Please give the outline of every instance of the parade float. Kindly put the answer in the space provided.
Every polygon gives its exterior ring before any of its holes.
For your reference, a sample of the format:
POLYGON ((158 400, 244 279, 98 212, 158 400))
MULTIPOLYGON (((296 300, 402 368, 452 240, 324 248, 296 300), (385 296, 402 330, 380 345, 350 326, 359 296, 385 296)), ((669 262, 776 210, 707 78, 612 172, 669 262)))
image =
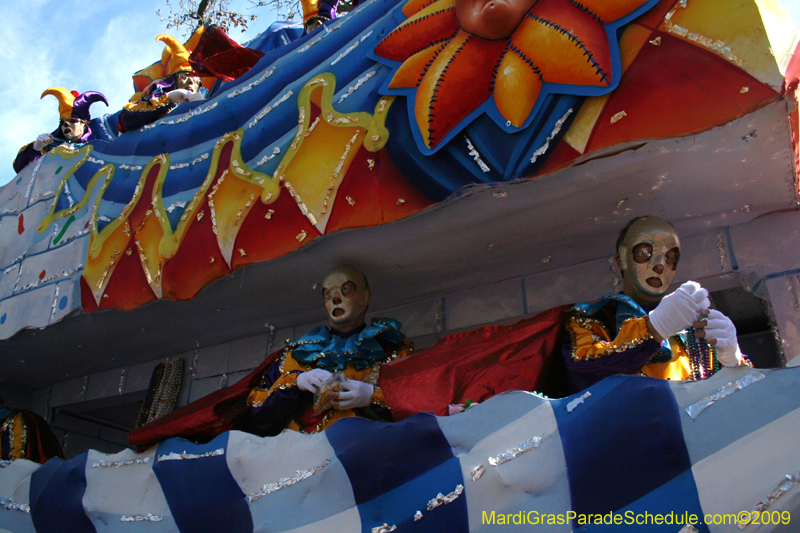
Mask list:
MULTIPOLYGON (((7 462, 0 471, 0 529, 8 531, 458 531, 540 527, 555 531, 793 531, 800 499, 797 433, 800 373, 788 367, 800 363, 800 259, 798 255, 798 32, 777 3, 759 0, 536 1, 502 4, 499 17, 465 1, 371 0, 305 36, 279 25, 247 44, 261 58, 236 78, 204 77, 204 98, 175 105, 163 117, 135 128, 120 127, 124 109, 90 120, 96 140, 53 149, 25 166, 0 192, 0 385, 6 404, 37 413, 52 426, 67 459, 7 462), (530 391, 456 397, 397 413, 393 423, 348 418, 313 436, 290 432, 263 438, 206 420, 206 439, 168 439, 125 447, 143 403, 152 408, 142 422, 167 413, 165 395, 191 410, 204 401, 223 419, 225 400, 252 386, 258 370, 291 339, 324 322, 318 286, 324 271, 343 262, 358 264, 368 275, 373 294, 370 315, 397 317, 422 358, 445 343, 474 347, 527 320, 623 287, 612 256, 617 231, 632 217, 651 214, 671 221, 682 238, 683 263, 675 281, 698 280, 738 326, 740 344, 756 366, 723 370, 704 382, 670 382, 634 376, 609 377, 581 394, 553 400, 530 391), (445 402, 481 403, 448 418, 445 402), (638 521, 644 513, 672 518, 660 524, 638 521)), ((161 59, 134 76, 136 91, 171 72, 177 48, 170 43, 161 59)))

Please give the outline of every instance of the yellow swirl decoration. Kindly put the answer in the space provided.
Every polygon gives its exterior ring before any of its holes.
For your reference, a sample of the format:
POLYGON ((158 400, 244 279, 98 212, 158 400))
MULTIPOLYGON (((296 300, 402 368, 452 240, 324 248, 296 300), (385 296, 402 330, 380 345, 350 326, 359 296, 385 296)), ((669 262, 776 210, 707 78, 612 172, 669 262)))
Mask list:
POLYGON ((163 200, 163 186, 169 170, 170 158, 168 154, 161 154, 151 159, 142 171, 133 196, 119 216, 98 232, 97 227, 97 214, 102 194, 97 197, 91 219, 92 230, 87 260, 83 275, 99 306, 105 288, 122 253, 133 243, 132 249, 139 257, 145 277, 156 297, 161 298, 161 273, 165 262, 176 254, 191 224, 195 221, 206 197, 220 249, 229 264, 239 227, 258 196, 266 204, 274 202, 280 193, 280 182, 265 174, 249 169, 242 159, 240 148, 244 133, 241 129, 225 135, 216 143, 206 178, 186 208, 175 228, 171 225, 163 200), (129 219, 139 202, 144 200, 149 204, 144 215, 134 226, 129 219), (229 163, 225 169, 220 169, 220 157, 225 146, 232 143, 229 163), (143 200, 142 193, 148 188, 148 180, 152 180, 152 192, 143 200), (154 167, 158 172, 152 177, 154 167))
POLYGON ((272 176, 249 169, 241 157, 241 146, 245 131, 241 129, 225 134, 215 145, 206 177, 174 227, 170 221, 163 199, 163 188, 170 169, 170 156, 164 153, 153 157, 142 170, 131 199, 116 218, 99 231, 98 214, 103 196, 115 172, 115 166, 107 163, 92 178, 81 201, 67 209, 55 211, 69 177, 90 157, 92 146, 88 145, 74 152, 59 147, 54 152, 68 159, 82 153, 84 157, 62 178, 50 212, 37 227, 40 234, 57 219, 70 216, 84 207, 100 181, 101 185, 94 199, 90 221, 90 237, 83 277, 99 306, 115 269, 124 255, 137 255, 144 275, 156 298, 162 298, 162 271, 165 263, 176 255, 192 223, 208 215, 222 256, 231 268, 235 241, 241 226, 257 199, 267 205, 276 201, 283 185, 306 217, 323 233, 339 187, 359 149, 376 152, 385 146, 389 133, 385 125, 386 116, 394 97, 381 97, 373 114, 366 112, 340 113, 333 108, 336 80, 332 73, 323 73, 311 79, 298 94, 298 125, 295 137, 272 176), (224 169, 221 165, 221 158, 230 144, 230 157, 224 169), (315 120, 309 120, 315 111, 314 105, 321 111, 315 120))
POLYGON ((82 208, 87 202, 97 182, 102 176, 106 176, 102 191, 104 191, 114 173, 114 169, 113 165, 107 165, 101 168, 92 178, 88 184, 85 195, 79 202, 68 208, 56 212, 56 206, 68 180, 74 173, 79 168, 88 160, 91 155, 93 149, 92 145, 88 144, 76 150, 71 150, 63 146, 60 146, 47 153, 44 157, 52 157, 56 155, 60 156, 65 159, 72 159, 78 155, 82 155, 81 159, 67 171, 61 180, 55 194, 53 203, 49 212, 38 225, 37 229, 37 233, 42 233, 55 221, 59 219, 68 217, 82 208))
POLYGON ((272 176, 282 181, 304 216, 323 233, 339 187, 350 165, 361 146, 371 152, 376 152, 385 146, 389 133, 385 125, 386 116, 395 96, 381 97, 373 114, 366 112, 338 113, 333 106, 333 97, 336 91, 336 79, 333 73, 322 73, 308 81, 298 95, 298 126, 295 138, 272 176), (312 122, 312 102, 321 109, 319 117, 312 122))

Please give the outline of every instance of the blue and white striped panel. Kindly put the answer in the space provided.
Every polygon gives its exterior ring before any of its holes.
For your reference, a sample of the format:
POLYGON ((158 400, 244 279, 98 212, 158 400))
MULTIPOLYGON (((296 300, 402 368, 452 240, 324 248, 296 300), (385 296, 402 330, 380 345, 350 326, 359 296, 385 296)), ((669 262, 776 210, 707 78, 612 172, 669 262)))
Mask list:
POLYGON ((309 531, 314 530, 345 531, 359 531, 361 523, 348 476, 324 434, 306 435, 287 430, 276 438, 260 438, 254 435, 236 431, 230 432, 226 456, 229 470, 248 502, 255 532, 309 531))
POLYGON ((466 499, 455 496, 449 504, 435 506, 429 510, 429 502, 439 494, 450 495, 464 484, 461 466, 439 426, 435 416, 423 413, 395 423, 385 423, 356 418, 342 420, 327 430, 326 435, 348 475, 361 519, 361 532, 369 533, 384 525, 411 532, 467 531, 468 526, 466 499), (425 514, 423 520, 414 520, 417 510, 425 514))
POLYGON ((251 533, 253 529, 252 517, 244 494, 228 469, 226 454, 229 433, 224 433, 206 444, 197 445, 182 439, 169 439, 158 446, 156 461, 153 470, 158 479, 167 501, 173 518, 179 530, 186 533, 214 533, 222 531, 229 533, 251 533))
MULTIPOLYGON (((469 530, 477 532, 497 530, 499 515, 522 513, 535 524, 545 514, 565 515, 571 509, 565 459, 555 416, 550 402, 525 392, 508 392, 456 416, 438 419, 441 428, 461 463, 469 518, 469 530), (522 447, 533 438, 542 438, 538 446, 522 453, 506 462, 492 466, 488 460, 522 447), (473 482, 473 472, 479 472, 483 466, 483 473, 473 482)), ((537 526, 542 531, 565 532, 571 530, 570 524, 537 526)), ((531 531, 531 524, 515 526, 513 524, 501 526, 505 530, 531 531)))
POLYGON ((146 532, 173 532, 177 530, 164 494, 153 470, 156 458, 156 448, 154 447, 141 454, 136 454, 131 448, 110 456, 93 450, 88 453, 85 469, 87 485, 83 500, 84 510, 98 533, 110 533, 122 529, 135 533, 146 532))
MULTIPOLYGON (((95 533, 95 528, 83 509, 83 500, 87 483, 85 471, 88 452, 83 452, 68 460, 63 460, 56 457, 49 460, 32 474, 29 492, 30 498, 30 511, 37 533, 95 533)), ((123 496, 118 494, 113 496, 117 498, 123 496)))
MULTIPOLYGON (((571 399, 556 400, 552 402, 564 448, 573 510, 580 515, 598 516, 613 511, 618 514, 647 512, 666 515, 671 512, 700 512, 700 505, 691 475, 691 465, 681 429, 678 407, 667 381, 645 378, 613 376, 590 388, 591 395, 571 412, 567 408, 571 399)), ((620 524, 583 524, 577 523, 576 532, 612 532, 619 529, 620 524)), ((638 531, 674 533, 675 526, 667 524, 636 526, 638 531)))
MULTIPOLYGON (((790 475, 800 471, 800 441, 797 436, 800 425, 800 397, 797 386, 797 372, 792 370, 758 371, 747 368, 725 369, 698 387, 686 386, 694 384, 674 384, 676 396, 682 408, 682 422, 687 444, 695 460, 692 469, 704 513, 733 515, 750 510, 761 501, 766 501, 771 493, 790 475), (766 377, 720 399, 692 419, 683 409, 695 404, 730 383, 759 372, 766 377)), ((769 507, 769 511, 796 511, 800 505, 800 485, 795 485, 769 507)), ((731 524, 712 524, 707 527, 713 533, 732 531, 731 524)), ((770 527, 750 525, 744 531, 774 530, 770 527)), ((787 531, 796 531, 798 526, 789 522, 787 531)))
POLYGON ((25 460, 16 460, 0 470, 0 501, 5 509, 0 509, 3 518, 0 522, 0 526, 15 533, 26 533, 35 531, 29 510, 29 493, 31 474, 40 468, 40 464, 25 460))
MULTIPOLYGON (((321 435, 304 435, 288 431, 269 439, 238 432, 227 433, 202 446, 174 438, 141 455, 128 450, 111 456, 89 451, 66 461, 55 458, 41 467, 21 460, 0 470, 0 499, 30 505, 30 511, 0 511, 0 529, 16 532, 56 532, 175 531, 198 533, 222 531, 311 533, 316 531, 371 532, 384 525, 399 532, 492 531, 501 525, 498 516, 580 513, 721 513, 738 513, 769 497, 786 474, 796 474, 800 449, 796 428, 800 426, 800 370, 763 371, 765 378, 717 401, 693 420, 683 410, 732 380, 748 375, 750 369, 725 370, 707 383, 685 384, 633 377, 613 377, 593 386, 582 403, 567 408, 576 397, 549 401, 521 391, 502 394, 460 415, 438 418, 425 413, 391 424, 353 418, 340 421, 321 435), (160 521, 121 522, 121 517, 159 517, 160 521), (474 482, 471 473, 483 464, 484 474, 474 482), (486 523, 494 511, 496 524, 486 523)), ((590 533, 619 531, 620 525, 512 524, 502 529, 590 533)), ((791 485, 769 510, 797 513, 800 508, 800 485, 791 485)), ((638 532, 678 532, 682 524, 632 526, 638 532)), ((698 531, 712 533, 731 531, 731 527, 697 524, 698 531)), ((744 531, 794 531, 789 526, 750 527, 744 531)))

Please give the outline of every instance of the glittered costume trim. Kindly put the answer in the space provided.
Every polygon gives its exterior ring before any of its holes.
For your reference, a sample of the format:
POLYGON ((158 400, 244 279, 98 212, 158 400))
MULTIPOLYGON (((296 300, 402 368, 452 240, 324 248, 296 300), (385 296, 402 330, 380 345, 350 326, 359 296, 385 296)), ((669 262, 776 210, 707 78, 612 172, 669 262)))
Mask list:
POLYGON ((262 379, 262 384, 254 388, 247 398, 246 403, 249 407, 258 408, 277 390, 285 390, 297 386, 297 377, 305 369, 298 368, 297 364, 292 358, 290 364, 290 368, 287 372, 286 368, 287 358, 291 358, 291 352, 286 348, 280 359, 279 368, 280 376, 272 385, 268 387, 264 384, 262 379))
POLYGON ((653 339, 652 335, 648 332, 645 318, 630 318, 624 321, 615 339, 612 341, 608 332, 602 322, 596 319, 575 314, 570 317, 567 328, 571 338, 571 359, 576 362, 596 359, 635 348, 644 342, 653 339), (579 351, 585 353, 580 355, 579 351))

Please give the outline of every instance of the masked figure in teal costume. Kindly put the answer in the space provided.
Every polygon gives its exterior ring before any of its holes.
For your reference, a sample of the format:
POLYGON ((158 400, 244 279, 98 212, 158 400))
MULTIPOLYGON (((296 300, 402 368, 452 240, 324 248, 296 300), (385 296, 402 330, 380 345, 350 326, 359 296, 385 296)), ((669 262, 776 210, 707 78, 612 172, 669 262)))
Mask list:
POLYGON ((382 420, 391 420, 390 410, 377 383, 381 364, 410 355, 414 348, 400 330, 400 323, 392 319, 373 319, 370 325, 364 323, 371 291, 365 277, 356 267, 341 265, 328 273, 323 282, 323 295, 330 325, 316 328, 299 338, 289 342, 280 359, 265 373, 260 385, 252 390, 247 400, 250 414, 250 430, 261 435, 274 435, 286 428, 309 433, 322 431, 341 418, 360 416, 382 420))

